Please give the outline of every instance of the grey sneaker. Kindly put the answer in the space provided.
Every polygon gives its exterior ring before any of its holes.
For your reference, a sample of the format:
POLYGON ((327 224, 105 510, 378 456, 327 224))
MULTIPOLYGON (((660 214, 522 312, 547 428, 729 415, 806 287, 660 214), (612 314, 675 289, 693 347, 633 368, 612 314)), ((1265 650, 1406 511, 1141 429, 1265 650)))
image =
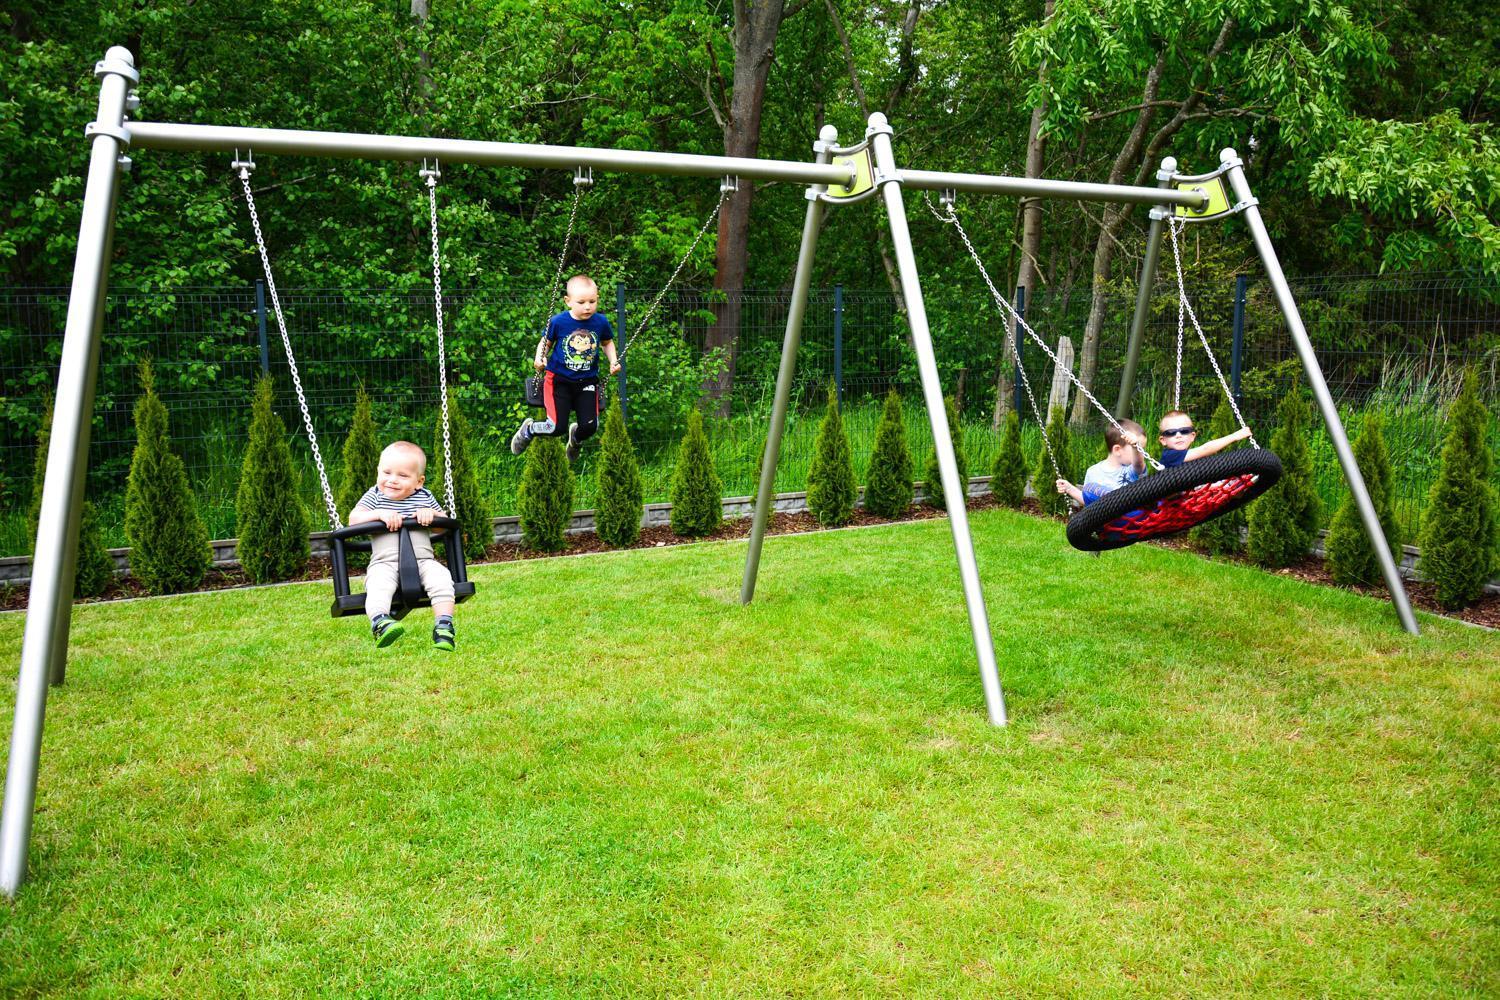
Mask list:
POLYGON ((510 449, 514 455, 520 455, 525 451, 531 441, 530 428, 532 422, 530 418, 525 418, 510 441, 510 449))
POLYGON ((372 622, 372 631, 377 647, 382 648, 388 647, 404 634, 405 629, 403 624, 386 615, 379 615, 372 622))
POLYGON ((581 450, 581 442, 576 440, 577 423, 570 423, 569 427, 568 442, 566 449, 566 454, 567 458, 570 463, 576 462, 581 450))

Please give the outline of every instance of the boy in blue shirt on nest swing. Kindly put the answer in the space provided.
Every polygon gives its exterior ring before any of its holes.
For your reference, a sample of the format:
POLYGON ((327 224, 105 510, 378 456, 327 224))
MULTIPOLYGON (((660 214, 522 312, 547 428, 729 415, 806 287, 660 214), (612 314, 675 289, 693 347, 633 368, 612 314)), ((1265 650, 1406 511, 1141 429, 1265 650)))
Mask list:
MULTIPOLYGON (((1106 493, 1139 479, 1144 470, 1144 457, 1140 449, 1144 444, 1144 430, 1137 422, 1123 419, 1120 423, 1126 434, 1113 426, 1106 429, 1106 440, 1111 452, 1106 459, 1089 468, 1081 488, 1061 479, 1056 480, 1056 488, 1080 506, 1093 502, 1106 493)), ((1196 447, 1191 446, 1197 433, 1190 416, 1184 411, 1174 409, 1167 412, 1159 422, 1159 440, 1163 448, 1160 460, 1164 470, 1217 453, 1232 444, 1250 437, 1250 429, 1244 428, 1196 447)))
POLYGON ((621 371, 609 319, 597 312, 599 293, 597 285, 589 275, 579 274, 568 279, 565 296, 566 310, 552 317, 537 348, 533 366, 544 373, 543 396, 546 420, 524 419, 509 443, 513 454, 521 455, 535 436, 562 436, 564 426, 568 429, 567 458, 571 462, 577 459, 582 443, 597 431, 600 413, 599 372, 598 355, 602 349, 609 362, 611 376, 621 371), (568 423, 570 415, 577 419, 568 423))

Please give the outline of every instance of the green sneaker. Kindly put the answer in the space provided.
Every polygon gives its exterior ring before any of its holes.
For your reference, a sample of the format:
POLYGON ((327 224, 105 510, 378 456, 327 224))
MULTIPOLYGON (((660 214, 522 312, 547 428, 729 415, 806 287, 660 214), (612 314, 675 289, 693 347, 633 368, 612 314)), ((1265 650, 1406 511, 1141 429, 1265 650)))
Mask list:
POLYGON ((451 622, 440 622, 434 626, 432 637, 434 649, 452 652, 456 646, 456 638, 454 626, 451 622))
POLYGON ((388 616, 380 615, 372 623, 372 631, 378 648, 385 648, 392 644, 404 634, 405 629, 403 624, 388 616))

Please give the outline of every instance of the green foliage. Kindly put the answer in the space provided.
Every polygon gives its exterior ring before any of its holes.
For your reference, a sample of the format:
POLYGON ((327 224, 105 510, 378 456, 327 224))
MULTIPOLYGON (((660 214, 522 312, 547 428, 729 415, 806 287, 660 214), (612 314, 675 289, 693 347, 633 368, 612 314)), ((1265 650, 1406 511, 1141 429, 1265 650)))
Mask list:
POLYGON ((807 508, 822 526, 845 525, 852 518, 857 494, 850 443, 845 429, 835 387, 830 386, 825 414, 819 426, 807 487, 807 508))
MULTIPOLYGON (((1188 534, 1189 541, 1202 550, 1215 554, 1225 555, 1239 553, 1244 547, 1242 531, 1246 523, 1246 510, 1241 508, 1194 527, 1188 534)), ((1238 429, 1238 423, 1227 400, 1222 399, 1214 412, 1206 432, 1198 438, 1203 441, 1212 440, 1231 433, 1238 429)), ((1233 450, 1243 446, 1243 442, 1237 442, 1225 450, 1233 450)))
MULTIPOLYGON (((494 539, 492 515, 479 484, 470 447, 470 428, 461 411, 456 394, 451 389, 449 393, 450 445, 454 470, 455 504, 464 535, 466 557, 472 561, 482 558, 487 547, 494 539)), ((441 414, 435 424, 430 480, 433 495, 446 507, 446 475, 441 414)))
POLYGON ((1027 465, 1022 448, 1019 415, 1012 409, 1006 416, 999 449, 992 473, 991 489, 998 503, 1011 508, 1020 508, 1024 502, 1027 477, 1027 465))
POLYGON ((252 416, 236 502, 237 520, 237 558, 251 580, 260 583, 289 579, 303 572, 310 554, 308 514, 300 499, 284 423, 274 409, 274 391, 272 379, 264 376, 257 380, 252 401, 252 416))
MULTIPOLYGON (((80 517, 80 530, 76 560, 74 591, 74 597, 94 597, 102 593, 114 575, 114 563, 105 546, 95 505, 85 498, 80 517)), ((37 440, 31 498, 28 514, 28 533, 34 553, 39 523, 53 412, 53 400, 49 397, 43 403, 43 418, 37 440)))
MULTIPOLYGON (((968 465, 963 442, 963 431, 953 397, 948 395, 945 399, 945 406, 960 482, 966 490, 969 478, 968 465)), ((937 458, 936 446, 929 456, 924 473, 925 481, 926 504, 940 508, 946 506, 946 499, 937 458)))
POLYGON ((1437 599, 1445 608, 1457 609, 1477 599, 1500 564, 1500 503, 1490 479, 1495 459, 1487 433, 1490 415, 1479 397, 1477 373, 1471 369, 1466 373, 1462 390, 1448 411, 1448 434, 1443 447, 1439 474, 1430 494, 1420 536, 1422 574, 1436 585, 1437 599))
POLYGON ((885 517, 898 517, 910 507, 914 494, 912 461, 906 437, 906 430, 899 394, 893 389, 888 393, 876 432, 868 472, 864 498, 865 508, 872 513, 885 517))
POLYGON ((687 431, 681 445, 673 478, 671 497, 671 528, 675 534, 687 537, 699 537, 711 534, 720 526, 722 519, 722 484, 714 468, 701 412, 693 410, 689 415, 687 431))
POLYGON ((565 546, 565 535, 571 519, 574 489, 573 474, 566 457, 563 445, 559 437, 539 437, 533 439, 526 453, 525 467, 518 491, 518 512, 524 545, 543 551, 561 551, 565 546))
POLYGON ((199 584, 210 565, 212 556, 207 534, 197 512, 197 506, 181 459, 170 451, 167 410, 156 393, 152 366, 148 360, 140 366, 142 394, 134 410, 137 438, 127 485, 125 527, 131 550, 131 574, 153 593, 160 594, 185 591, 199 584))
POLYGON ((1032 464, 1032 482, 1039 504, 1045 513, 1055 516, 1068 515, 1072 509, 1067 497, 1057 492, 1055 485, 1056 479, 1061 478, 1078 485, 1081 475, 1086 469, 1086 465, 1077 459, 1064 408, 1054 407, 1046 429, 1046 441, 1041 442, 1032 464), (1051 444, 1051 456, 1047 449, 1047 441, 1051 444))
MULTIPOLYGON (((1331 520, 1325 546, 1327 566, 1334 581, 1343 585, 1380 583, 1382 577, 1375 551, 1366 533, 1352 493, 1346 495, 1331 520)), ((1393 508, 1393 472, 1380 416, 1373 414, 1365 420, 1352 446, 1355 459, 1360 469, 1393 557, 1399 561, 1401 542, 1393 508)))
POLYGON ((376 481, 381 450, 376 437, 369 394, 362 380, 357 386, 355 407, 350 429, 342 448, 343 471, 336 503, 341 517, 346 517, 356 506, 363 495, 376 481))
POLYGON ((618 399, 613 399, 606 414, 597 469, 598 495, 596 518, 596 533, 601 540, 610 545, 621 547, 632 545, 639 537, 643 513, 643 486, 636 454, 628 432, 618 399))
POLYGON ((1312 455, 1307 441, 1311 412, 1303 392, 1288 391, 1278 409, 1278 425, 1269 443, 1283 465, 1283 475, 1278 483, 1251 505, 1247 518, 1248 526, 1247 554, 1251 560, 1268 567, 1282 567, 1296 563, 1307 555, 1321 518, 1322 508, 1313 480, 1312 455))

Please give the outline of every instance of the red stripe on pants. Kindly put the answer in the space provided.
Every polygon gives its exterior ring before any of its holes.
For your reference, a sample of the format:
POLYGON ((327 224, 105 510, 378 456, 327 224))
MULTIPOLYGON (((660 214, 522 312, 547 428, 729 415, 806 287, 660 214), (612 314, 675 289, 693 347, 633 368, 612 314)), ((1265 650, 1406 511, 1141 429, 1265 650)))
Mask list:
POLYGON ((548 420, 553 424, 555 429, 558 425, 558 416, 554 392, 554 373, 549 370, 545 372, 543 384, 543 401, 548 420))

